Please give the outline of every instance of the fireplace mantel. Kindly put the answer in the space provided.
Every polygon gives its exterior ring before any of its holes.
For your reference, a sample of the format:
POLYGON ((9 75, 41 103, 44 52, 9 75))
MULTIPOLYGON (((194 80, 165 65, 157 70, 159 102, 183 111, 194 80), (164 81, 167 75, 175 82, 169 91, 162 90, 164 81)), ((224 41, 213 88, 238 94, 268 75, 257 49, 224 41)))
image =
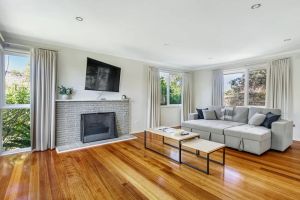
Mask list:
POLYGON ((74 144, 80 142, 81 142, 80 135, 80 128, 81 114, 95 113, 102 112, 116 112, 116 124, 119 136, 129 134, 129 100, 93 100, 73 99, 68 100, 56 100, 56 145, 59 146, 74 144))

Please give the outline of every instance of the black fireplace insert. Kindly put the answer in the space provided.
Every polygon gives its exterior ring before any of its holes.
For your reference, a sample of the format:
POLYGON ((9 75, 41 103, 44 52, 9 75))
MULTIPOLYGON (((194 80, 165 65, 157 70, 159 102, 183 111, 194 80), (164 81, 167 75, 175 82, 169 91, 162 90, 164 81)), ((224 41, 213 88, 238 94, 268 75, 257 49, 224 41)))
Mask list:
POLYGON ((116 127, 116 116, 115 112, 103 112, 99 113, 95 113, 81 114, 81 141, 84 143, 102 140, 115 138, 119 136, 118 135, 116 127))

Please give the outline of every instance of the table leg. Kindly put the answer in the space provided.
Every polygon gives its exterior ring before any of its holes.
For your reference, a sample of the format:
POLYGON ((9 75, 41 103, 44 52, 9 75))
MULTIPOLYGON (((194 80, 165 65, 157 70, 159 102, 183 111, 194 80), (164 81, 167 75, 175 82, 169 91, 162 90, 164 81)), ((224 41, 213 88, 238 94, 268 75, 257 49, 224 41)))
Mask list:
POLYGON ((209 167, 210 157, 209 159, 210 155, 211 154, 207 154, 207 168, 206 173, 209 174, 209 167))
POLYGON ((144 130, 144 148, 147 149, 147 143, 146 145, 147 139, 147 132, 148 131, 144 130))
POLYGON ((179 141, 179 163, 181 163, 181 142, 183 141, 179 141))
POLYGON ((223 149, 223 165, 225 165, 225 146, 223 149))

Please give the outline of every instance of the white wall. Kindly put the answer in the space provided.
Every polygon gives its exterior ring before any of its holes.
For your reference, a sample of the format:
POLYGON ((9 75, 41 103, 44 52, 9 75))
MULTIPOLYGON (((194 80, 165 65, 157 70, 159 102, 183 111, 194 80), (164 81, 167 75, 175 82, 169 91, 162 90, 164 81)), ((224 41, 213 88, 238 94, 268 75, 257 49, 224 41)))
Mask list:
POLYGON ((21 38, 6 37, 6 41, 26 45, 33 47, 37 47, 53 49, 58 51, 57 85, 63 85, 74 89, 73 99, 86 99, 90 100, 99 99, 99 95, 101 94, 101 98, 112 99, 120 99, 123 94, 130 98, 130 112, 131 132, 138 132, 142 131, 146 128, 147 120, 147 69, 150 64, 132 60, 118 57, 78 50, 59 46, 55 46, 39 42, 28 40, 24 40, 21 38), (106 92, 88 91, 84 90, 86 71, 86 58, 88 57, 120 67, 121 68, 120 93, 106 92))
MULTIPOLYGON (((212 95, 212 70, 207 69, 205 70, 201 70, 193 72, 194 94, 194 107, 205 107, 211 105, 212 95)), ((294 140, 300 140, 300 88, 299 90, 300 84, 300 53, 295 53, 287 56, 289 56, 292 58, 293 68, 293 113, 291 113, 291 117, 294 122, 295 126, 294 131, 294 140)), ((236 68, 240 68, 245 66, 245 64, 251 64, 251 60, 246 63, 242 63, 235 65, 234 64, 230 65, 226 65, 218 67, 219 69, 236 68)), ((253 63, 259 62, 259 59, 253 59, 253 63)), ((275 57, 269 60, 275 59, 281 57, 275 57)), ((262 62, 266 62, 265 58, 262 62)))
POLYGON ((181 106, 161 106, 161 117, 160 122, 161 126, 168 126, 173 127, 180 126, 181 124, 181 106))
POLYGON ((198 107, 200 108, 205 107, 209 105, 211 105, 212 99, 212 70, 200 70, 202 71, 197 71, 193 72, 193 93, 194 97, 193 102, 194 106, 194 110, 198 107))
POLYGON ((293 101, 293 115, 292 113, 293 119, 295 125, 294 132, 294 139, 300 141, 300 87, 300 54, 293 56, 293 96, 294 94, 293 101))
POLYGON ((112 99, 120 99, 123 94, 130 98, 130 102, 131 130, 132 132, 144 130, 146 128, 147 106, 147 70, 148 64, 136 61, 100 54, 91 53, 77 50, 64 48, 59 50, 58 56, 58 61, 57 84, 73 88, 74 92, 73 99, 97 99, 101 98, 112 99), (90 57, 94 59, 120 67, 121 67, 120 92, 117 93, 113 92, 101 92, 84 90, 86 73, 86 57, 90 57))

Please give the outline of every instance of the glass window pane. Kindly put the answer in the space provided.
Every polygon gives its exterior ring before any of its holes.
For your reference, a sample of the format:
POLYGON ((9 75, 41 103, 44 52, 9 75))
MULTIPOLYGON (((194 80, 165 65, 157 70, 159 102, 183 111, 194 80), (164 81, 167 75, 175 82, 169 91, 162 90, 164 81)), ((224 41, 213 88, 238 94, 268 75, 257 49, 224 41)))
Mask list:
POLYGON ((249 71, 249 105, 261 106, 265 106, 266 90, 266 78, 267 70, 265 69, 259 69, 261 70, 257 70, 249 71))
POLYGON ((244 105, 245 83, 245 74, 243 73, 235 73, 231 74, 225 74, 224 77, 224 102, 225 106, 242 106, 244 105))
POLYGON ((30 102, 30 57, 25 55, 5 55, 5 100, 6 104, 29 104, 30 102))
POLYGON ((179 74, 170 74, 170 104, 181 104, 181 100, 182 84, 182 76, 179 74))
POLYGON ((160 72, 160 79, 161 95, 161 105, 167 105, 167 91, 168 75, 170 74, 166 73, 160 72))
POLYGON ((30 109, 4 109, 1 111, 2 125, 2 139, 3 149, 7 151, 8 150, 12 150, 14 149, 30 147, 30 109))

